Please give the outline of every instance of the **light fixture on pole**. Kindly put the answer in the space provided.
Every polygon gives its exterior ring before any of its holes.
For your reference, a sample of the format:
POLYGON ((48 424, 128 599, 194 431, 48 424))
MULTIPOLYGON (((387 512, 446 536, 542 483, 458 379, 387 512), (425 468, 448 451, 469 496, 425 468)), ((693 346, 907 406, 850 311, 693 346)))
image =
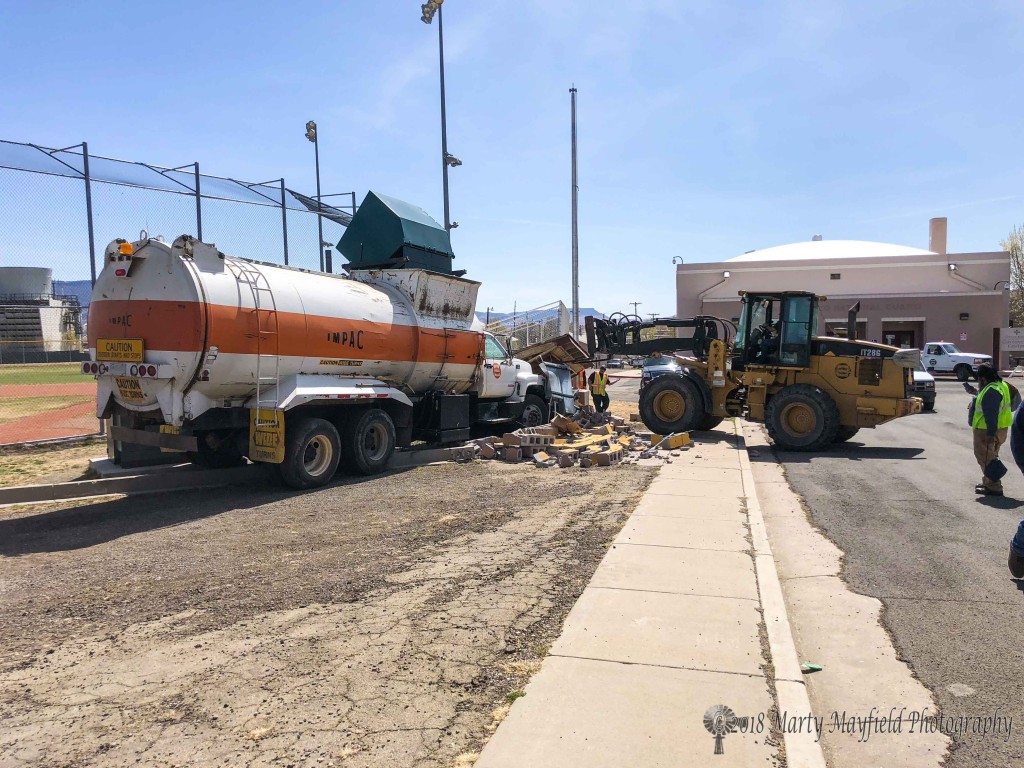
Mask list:
POLYGON ((319 161, 317 124, 311 120, 306 123, 306 138, 314 144, 315 152, 316 182, 316 189, 317 211, 319 263, 320 270, 324 272, 325 266, 325 257, 322 218, 321 191, 319 161))
POLYGON ((445 230, 449 231, 458 225, 451 222, 449 210, 448 167, 456 167, 462 164, 460 160, 449 153, 447 147, 446 118, 443 43, 443 16, 441 7, 444 0, 428 0, 421 8, 421 21, 430 25, 436 13, 438 24, 439 46, 441 123, 442 155, 443 187, 444 220, 445 230))

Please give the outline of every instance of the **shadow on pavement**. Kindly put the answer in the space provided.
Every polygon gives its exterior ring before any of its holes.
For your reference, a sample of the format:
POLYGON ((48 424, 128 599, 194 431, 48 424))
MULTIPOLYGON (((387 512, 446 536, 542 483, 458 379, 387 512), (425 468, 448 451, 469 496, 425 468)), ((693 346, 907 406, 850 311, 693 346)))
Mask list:
POLYGON ((257 482, 245 485, 128 496, 124 498, 92 504, 72 501, 81 505, 0 520, 0 557, 15 557, 33 553, 71 551, 109 542, 127 536, 188 523, 240 509, 249 509, 305 495, 323 493, 409 471, 405 468, 370 477, 339 475, 327 486, 306 491, 284 488, 269 472, 257 482))
POLYGON ((1008 510, 1016 509, 1024 506, 1024 501, 1005 496, 994 496, 978 495, 975 500, 977 503, 994 508, 1008 510))
POLYGON ((873 460, 925 460, 920 454, 924 453, 924 448, 908 448, 869 446, 852 442, 832 446, 829 450, 818 452, 803 452, 785 451, 772 448, 762 449, 750 454, 751 460, 764 462, 807 463, 817 458, 844 458, 852 461, 873 460))

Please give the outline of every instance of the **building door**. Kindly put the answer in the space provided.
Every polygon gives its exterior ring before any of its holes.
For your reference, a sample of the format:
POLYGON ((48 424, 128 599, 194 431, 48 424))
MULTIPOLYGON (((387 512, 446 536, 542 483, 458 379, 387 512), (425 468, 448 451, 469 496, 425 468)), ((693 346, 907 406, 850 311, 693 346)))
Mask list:
POLYGON ((893 346, 903 348, 915 348, 915 332, 908 330, 883 330, 883 343, 893 346))

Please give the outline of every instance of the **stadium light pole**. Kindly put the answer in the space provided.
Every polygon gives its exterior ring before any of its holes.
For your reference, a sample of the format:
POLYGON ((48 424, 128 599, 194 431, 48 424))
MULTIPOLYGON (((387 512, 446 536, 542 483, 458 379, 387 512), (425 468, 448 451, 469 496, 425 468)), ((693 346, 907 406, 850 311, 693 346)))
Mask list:
POLYGON ((441 7, 444 0, 430 0, 421 6, 421 21, 430 26, 436 13, 438 24, 440 76, 441 139, 442 143, 443 198, 444 214, 444 223, 446 231, 458 227, 458 222, 450 221, 448 168, 460 166, 463 162, 449 153, 447 147, 445 89, 443 45, 443 20, 441 7))
POLYGON ((324 246, 322 220, 321 193, 318 144, 318 137, 317 126, 315 122, 311 120, 306 123, 306 138, 314 144, 315 152, 316 186, 318 237, 319 262, 320 272, 324 271, 324 246))

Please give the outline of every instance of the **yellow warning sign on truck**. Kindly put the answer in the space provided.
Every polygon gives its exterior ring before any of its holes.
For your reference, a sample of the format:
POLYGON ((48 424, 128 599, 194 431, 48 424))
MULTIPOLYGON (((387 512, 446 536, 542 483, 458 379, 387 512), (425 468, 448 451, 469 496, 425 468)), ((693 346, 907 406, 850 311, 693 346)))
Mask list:
POLYGON ((285 448, 284 441, 284 412, 280 410, 268 409, 250 409, 249 459, 255 461, 280 464, 284 461, 285 448))
POLYGON ((99 338, 96 344, 96 360, 108 362, 125 362, 142 363, 144 356, 144 346, 143 339, 107 339, 99 338))

